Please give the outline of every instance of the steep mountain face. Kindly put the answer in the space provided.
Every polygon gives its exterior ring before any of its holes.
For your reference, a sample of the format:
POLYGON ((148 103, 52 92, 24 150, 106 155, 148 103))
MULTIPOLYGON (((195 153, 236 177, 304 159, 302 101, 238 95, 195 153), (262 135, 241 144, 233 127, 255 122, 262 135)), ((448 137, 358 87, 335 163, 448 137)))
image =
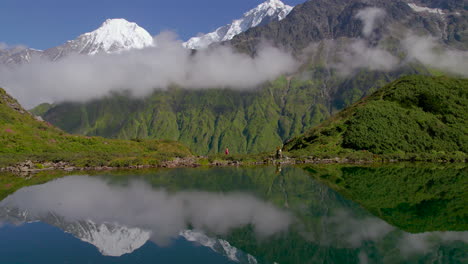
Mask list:
MULTIPOLYGON (((363 22, 355 15, 361 10, 367 7, 381 8, 386 14, 382 19, 376 33, 378 38, 390 33, 391 27, 385 27, 381 26, 395 24, 400 27, 411 29, 419 33, 429 34, 442 39, 445 43, 458 47, 467 48, 468 36, 467 26, 467 11, 462 9, 450 10, 442 10, 442 13, 434 13, 415 9, 410 6, 414 2, 399 0, 394 1, 374 0, 370 1, 354 0, 349 1, 335 0, 315 0, 306 2, 295 7, 293 11, 281 22, 273 22, 261 28, 253 28, 244 33, 234 37, 230 44, 244 51, 254 54, 258 45, 262 41, 267 40, 279 46, 290 48, 298 53, 313 43, 319 42, 325 39, 354 38, 363 37, 363 22)), ((446 5, 435 5, 440 9, 446 5)))
POLYGON ((124 19, 107 19, 99 28, 94 31, 80 35, 79 37, 64 44, 44 51, 44 55, 52 60, 57 60, 71 54, 94 55, 98 53, 116 53, 132 49, 141 49, 147 47, 153 46, 153 39, 149 33, 144 29, 140 27, 135 23, 129 22, 124 19))
POLYGON ((186 48, 195 49, 207 48, 210 44, 218 42, 230 40, 235 36, 253 27, 267 24, 273 21, 279 21, 285 18, 291 11, 293 7, 286 5, 279 0, 268 0, 255 8, 245 13, 242 18, 234 20, 232 23, 225 26, 220 27, 213 32, 201 36, 193 37, 183 44, 186 48))
POLYGON ((68 41, 62 45, 48 49, 44 51, 26 48, 15 48, 4 50, 0 50, 0 65, 15 65, 27 63, 35 58, 45 59, 55 61, 67 56, 74 54, 87 55, 94 55, 100 53, 117 53, 133 49, 139 49, 154 46, 153 38, 146 30, 140 27, 135 23, 122 19, 107 19, 99 28, 91 32, 82 34, 75 39, 68 41))

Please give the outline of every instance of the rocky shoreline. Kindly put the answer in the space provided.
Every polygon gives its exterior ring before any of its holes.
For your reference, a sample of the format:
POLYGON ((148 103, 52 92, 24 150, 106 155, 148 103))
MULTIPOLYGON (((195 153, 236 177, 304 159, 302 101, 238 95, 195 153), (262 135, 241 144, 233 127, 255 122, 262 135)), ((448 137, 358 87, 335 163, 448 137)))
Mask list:
POLYGON ((371 161, 353 161, 346 159, 335 158, 333 159, 326 159, 312 158, 299 160, 290 158, 278 159, 269 158, 262 161, 251 161, 247 162, 235 160, 215 160, 211 162, 202 164, 201 160, 206 160, 208 157, 187 157, 185 158, 177 158, 167 161, 163 161, 159 164, 155 165, 135 165, 115 167, 107 166, 102 166, 84 167, 76 166, 70 162, 66 162, 62 161, 58 162, 47 162, 41 163, 28 160, 11 166, 0 168, 0 172, 6 172, 23 175, 32 174, 44 171, 60 170, 69 172, 78 171, 101 171, 121 169, 138 169, 161 168, 193 168, 202 166, 215 167, 220 167, 250 165, 286 165, 309 164, 363 164, 374 163, 371 161))

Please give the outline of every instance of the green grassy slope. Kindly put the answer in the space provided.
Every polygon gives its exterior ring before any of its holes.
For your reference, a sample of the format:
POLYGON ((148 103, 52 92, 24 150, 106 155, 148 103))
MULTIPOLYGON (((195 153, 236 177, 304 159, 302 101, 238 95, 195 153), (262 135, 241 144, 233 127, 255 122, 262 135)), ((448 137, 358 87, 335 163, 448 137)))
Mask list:
POLYGON ((285 149, 297 155, 341 156, 350 154, 354 155, 358 154, 370 156, 381 155, 389 155, 398 158, 427 159, 449 157, 464 160, 468 151, 468 80, 444 77, 408 76, 398 80, 388 85, 366 98, 337 114, 319 126, 310 130, 303 135, 290 140, 286 145, 285 149))
POLYGON ((46 122, 38 121, 28 112, 23 109, 16 100, 9 96, 4 90, 0 88, 0 165, 4 165, 22 161, 28 158, 43 161, 54 161, 58 160, 69 161, 82 165, 106 165, 124 158, 134 160, 138 159, 138 162, 157 162, 157 160, 180 156, 190 155, 189 149, 183 145, 175 142, 151 140, 141 141, 106 139, 98 137, 92 137, 72 135, 66 133, 46 122))

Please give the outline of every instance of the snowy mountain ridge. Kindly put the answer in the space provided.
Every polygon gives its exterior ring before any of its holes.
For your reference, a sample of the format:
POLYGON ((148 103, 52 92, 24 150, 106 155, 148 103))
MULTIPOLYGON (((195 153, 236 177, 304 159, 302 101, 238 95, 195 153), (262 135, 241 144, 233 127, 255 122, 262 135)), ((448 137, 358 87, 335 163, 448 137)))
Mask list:
POLYGON ((134 49, 140 49, 155 46, 153 38, 147 31, 133 22, 130 22, 122 18, 108 19, 98 28, 91 32, 85 33, 79 36, 75 40, 70 40, 63 44, 43 51, 24 47, 0 50, 0 64, 9 65, 14 65, 28 63, 37 58, 55 61, 72 54, 89 55, 95 55, 99 53, 118 53, 134 49))
MULTIPOLYGON (((29 48, 17 48, 0 50, 0 64, 9 65, 15 65, 29 63, 35 59, 43 59, 55 61, 73 54, 88 55, 95 55, 101 53, 119 53, 130 50, 156 46, 152 36, 143 28, 133 22, 130 22, 122 18, 116 18, 112 19, 107 19, 100 27, 93 31, 79 35, 76 39, 68 41, 62 45, 47 49, 43 51, 29 48)), ((219 28, 215 31, 198 37, 194 37, 183 43, 184 47, 192 49, 198 49, 208 47, 211 43, 229 40, 235 36, 253 27, 284 19, 291 11, 293 7, 286 5, 280 0, 267 0, 253 9, 246 12, 242 18, 234 20, 232 23, 219 28)))
POLYGON ((267 0, 267 1, 259 5, 255 8, 245 13, 242 18, 232 21, 232 23, 225 26, 220 27, 213 32, 203 35, 191 38, 187 42, 183 43, 184 47, 192 49, 202 49, 207 47, 212 43, 230 40, 237 35, 248 30, 248 29, 274 21, 279 21, 283 19, 292 11, 293 7, 285 4, 279 0, 267 0))

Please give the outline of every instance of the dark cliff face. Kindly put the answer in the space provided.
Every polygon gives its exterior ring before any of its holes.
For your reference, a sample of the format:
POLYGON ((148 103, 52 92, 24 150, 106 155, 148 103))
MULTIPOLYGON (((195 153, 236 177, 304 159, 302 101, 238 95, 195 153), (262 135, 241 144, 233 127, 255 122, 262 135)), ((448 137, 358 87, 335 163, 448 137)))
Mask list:
POLYGON ((466 22, 467 18, 464 10, 460 8, 459 1, 452 1, 442 4, 445 0, 435 1, 425 1, 430 3, 418 3, 424 6, 428 6, 446 9, 447 14, 443 16, 432 15, 424 12, 416 12, 407 4, 414 1, 394 0, 390 1, 376 0, 312 0, 295 7, 291 13, 283 20, 278 22, 273 22, 267 25, 253 28, 237 36, 229 43, 240 50, 255 54, 258 44, 265 40, 278 46, 300 52, 312 42, 318 42, 325 39, 352 38, 362 37, 363 22, 355 16, 358 12, 368 7, 376 7, 384 10, 386 14, 376 26, 376 35, 381 37, 390 33, 390 25, 396 24, 428 34, 435 36, 446 36, 442 39, 448 44, 458 46, 465 45, 466 39, 461 37, 466 34, 466 22), (457 9, 459 15, 450 14, 450 9, 457 9))

